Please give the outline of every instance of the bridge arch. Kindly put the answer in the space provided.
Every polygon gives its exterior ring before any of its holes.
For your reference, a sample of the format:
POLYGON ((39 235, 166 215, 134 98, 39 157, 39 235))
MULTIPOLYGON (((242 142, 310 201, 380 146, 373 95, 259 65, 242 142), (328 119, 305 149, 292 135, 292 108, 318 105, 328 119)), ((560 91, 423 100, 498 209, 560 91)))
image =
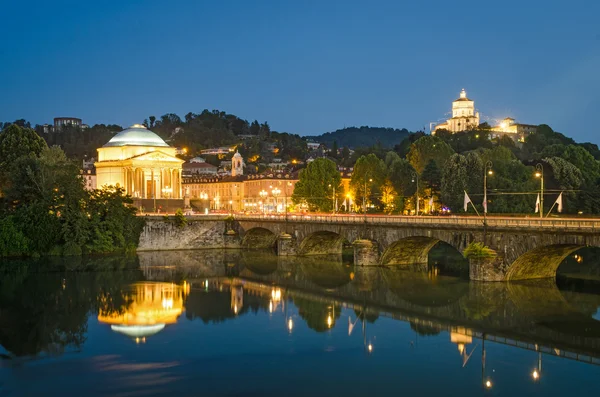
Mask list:
POLYGON ((514 281, 531 279, 550 278, 555 278, 558 267, 568 255, 584 247, 583 245, 567 244, 554 244, 541 246, 532 249, 521 255, 508 267, 505 278, 506 281, 514 281))
POLYGON ((322 230, 314 232, 304 238, 299 247, 299 255, 324 255, 341 254, 344 242, 346 241, 345 237, 335 232, 322 230))
POLYGON ((453 247, 456 249, 454 245, 435 237, 419 236, 412 236, 396 241, 388 246, 383 253, 380 260, 380 264, 384 266, 403 265, 424 264, 428 264, 428 255, 431 249, 439 243, 441 242, 453 247))
POLYGON ((276 244, 277 239, 277 235, 270 230, 262 227, 255 227, 246 231, 242 240, 241 245, 243 248, 254 249, 263 249, 274 248, 276 244))

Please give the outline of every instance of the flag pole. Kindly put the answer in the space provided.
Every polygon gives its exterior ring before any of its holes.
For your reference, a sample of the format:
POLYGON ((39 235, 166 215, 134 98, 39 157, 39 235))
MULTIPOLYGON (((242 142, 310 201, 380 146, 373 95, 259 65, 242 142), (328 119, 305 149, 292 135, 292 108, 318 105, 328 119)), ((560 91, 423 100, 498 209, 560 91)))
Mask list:
POLYGON ((557 203, 555 202, 550 209, 545 217, 547 218, 552 211, 554 207, 555 207, 557 203))
MULTIPOLYGON (((563 194, 562 190, 561 192, 548 212, 546 216, 547 217, 549 216, 553 208, 557 205, 559 200, 561 200, 561 206, 562 204, 562 192, 563 194)), ((560 213, 560 209, 559 207, 559 211, 560 213)))
POLYGON ((470 203, 475 211, 480 218, 481 216, 474 205, 472 201, 470 201, 470 203))

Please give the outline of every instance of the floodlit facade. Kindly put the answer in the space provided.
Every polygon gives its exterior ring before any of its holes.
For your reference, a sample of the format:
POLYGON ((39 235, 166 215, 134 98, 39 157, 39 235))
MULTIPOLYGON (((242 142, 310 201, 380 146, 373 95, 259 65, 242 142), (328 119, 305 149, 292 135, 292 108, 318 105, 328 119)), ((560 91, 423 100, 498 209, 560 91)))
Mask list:
POLYGON ((182 199, 182 165, 185 161, 176 157, 176 148, 170 146, 159 136, 142 125, 136 124, 118 133, 106 144, 98 150, 98 159, 95 164, 96 170, 96 183, 98 188, 109 186, 118 186, 124 188, 126 193, 135 198, 146 199, 182 199))
POLYGON ((510 137, 514 140, 520 142, 524 142, 526 136, 532 133, 535 133, 537 129, 537 126, 533 125, 516 123, 515 119, 509 117, 504 119, 496 126, 492 127, 492 132, 490 137, 493 138, 503 136, 505 135, 510 137))
POLYGON ((444 129, 454 133, 472 129, 479 126, 480 120, 479 112, 475 111, 474 101, 468 98, 465 89, 462 89, 459 95, 459 98, 452 102, 452 118, 448 119, 446 122, 436 125, 431 134, 433 134, 440 129, 444 129))

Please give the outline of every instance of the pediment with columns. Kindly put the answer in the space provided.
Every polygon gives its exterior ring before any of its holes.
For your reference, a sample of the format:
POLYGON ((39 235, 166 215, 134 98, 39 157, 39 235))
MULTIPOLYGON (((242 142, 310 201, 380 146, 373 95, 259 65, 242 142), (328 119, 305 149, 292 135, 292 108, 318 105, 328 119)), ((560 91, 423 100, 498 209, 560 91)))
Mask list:
POLYGON ((160 151, 153 151, 134 156, 128 159, 133 161, 137 163, 138 162, 152 162, 150 161, 159 162, 169 162, 181 164, 185 162, 185 161, 176 157, 167 154, 160 151))

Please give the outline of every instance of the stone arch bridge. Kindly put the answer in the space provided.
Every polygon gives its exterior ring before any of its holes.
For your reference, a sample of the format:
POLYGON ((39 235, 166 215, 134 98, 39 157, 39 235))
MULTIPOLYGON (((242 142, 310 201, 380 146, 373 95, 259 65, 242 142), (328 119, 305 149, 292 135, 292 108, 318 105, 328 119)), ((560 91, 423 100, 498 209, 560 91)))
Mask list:
POLYGON ((498 255, 494 258, 470 259, 470 276, 472 280, 491 281, 505 281, 555 277, 558 266, 571 253, 585 246, 600 246, 600 220, 586 219, 565 219, 511 218, 489 217, 485 228, 480 217, 436 217, 311 215, 236 215, 232 218, 224 215, 195 216, 189 217, 187 225, 181 226, 160 217, 148 217, 145 227, 140 238, 139 251, 216 248, 238 248, 255 249, 276 247, 279 255, 314 255, 341 254, 344 243, 353 244, 355 264, 365 266, 399 266, 419 264, 426 264, 429 251, 437 242, 444 242, 461 252, 472 242, 481 242, 496 251, 498 255))
POLYGON ((593 220, 489 218, 485 228, 481 219, 470 217, 447 217, 321 216, 255 216, 241 215, 236 217, 233 227, 240 235, 242 248, 258 248, 277 247, 278 255, 317 255, 342 253, 343 243, 353 243, 356 265, 403 265, 426 264, 429 250, 439 242, 443 242, 462 252, 472 242, 482 242, 497 252, 497 257, 490 259, 470 259, 470 279, 488 281, 520 280, 538 278, 554 278, 559 265, 568 255, 585 246, 600 246, 600 221, 593 220))

